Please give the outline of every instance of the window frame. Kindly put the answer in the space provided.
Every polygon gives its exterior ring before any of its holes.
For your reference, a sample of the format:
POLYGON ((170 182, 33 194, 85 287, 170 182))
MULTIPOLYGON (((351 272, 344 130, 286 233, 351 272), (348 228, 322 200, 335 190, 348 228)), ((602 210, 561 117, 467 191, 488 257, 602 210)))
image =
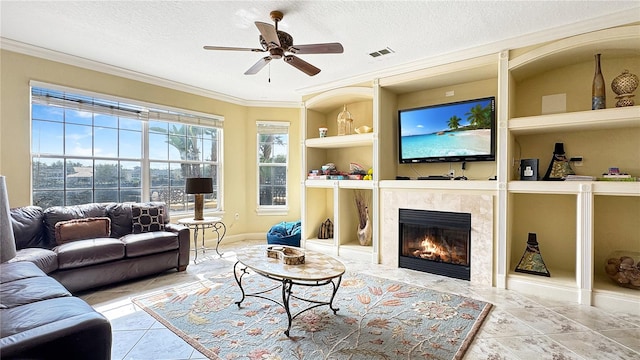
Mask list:
MULTIPOLYGON (((36 159, 62 159, 64 171, 69 160, 74 161, 78 160, 91 161, 95 172, 95 164, 99 162, 114 162, 118 165, 122 162, 140 162, 140 201, 151 201, 151 190, 156 187, 151 185, 151 163, 165 163, 170 170, 172 165, 183 163, 198 164, 201 170, 215 168, 217 172, 214 182, 214 191, 217 196, 216 208, 205 208, 205 212, 213 214, 223 214, 224 204, 223 163, 224 117, 216 115, 160 105, 46 83, 31 80, 29 86, 30 102, 30 175, 30 203, 34 201, 34 178, 34 166, 36 159), (45 153, 34 150, 34 136, 33 121, 47 121, 40 119, 34 119, 33 106, 39 103, 64 108, 63 113, 68 109, 92 113, 92 119, 98 114, 107 114, 121 118, 133 119, 140 122, 140 159, 122 155, 117 151, 115 156, 98 156, 94 153, 95 137, 91 141, 92 146, 91 155, 80 156, 73 154, 68 154, 64 144, 66 140, 65 119, 56 123, 62 125, 62 149, 56 153, 45 153), (149 137, 150 131, 149 126, 150 122, 164 122, 178 126, 194 126, 200 129, 215 129, 215 145, 215 159, 206 160, 202 157, 196 161, 184 159, 151 159, 149 137), (52 97, 46 98, 48 102, 44 103, 44 97, 34 96, 34 90, 42 89, 43 93, 62 93, 62 98, 52 97), (89 97, 93 102, 73 101, 74 96, 84 99, 89 97), (137 118, 131 115, 135 112, 139 113, 137 118)), ((176 203, 182 210, 171 210, 176 215, 186 215, 193 211, 193 195, 184 195, 184 201, 176 203)), ((67 186, 67 175, 63 173, 62 188, 58 190, 64 194, 70 190, 67 186)), ((96 194, 95 175, 92 175, 91 197, 96 201, 96 194)), ((102 126, 92 120, 89 125, 92 135, 102 126)), ((117 132, 123 131, 118 123, 113 129, 117 132)), ((115 190, 120 192, 120 177, 115 190)), ((174 187, 168 184, 169 190, 174 187)), ((120 198, 121 203, 127 201, 120 198)), ((66 205, 66 198, 62 201, 66 205)))
POLYGON ((289 197, 290 193, 289 188, 290 183, 289 180, 290 142, 290 122, 286 121, 256 121, 256 210, 258 215, 287 215, 289 210, 289 205, 290 201, 289 197), (261 168, 266 166, 271 167, 285 167, 284 185, 285 189, 285 204, 281 205, 261 205, 261 187, 260 178, 261 168), (270 133, 277 134, 286 134, 286 161, 283 163, 262 163, 260 147, 261 143, 261 135, 270 133))

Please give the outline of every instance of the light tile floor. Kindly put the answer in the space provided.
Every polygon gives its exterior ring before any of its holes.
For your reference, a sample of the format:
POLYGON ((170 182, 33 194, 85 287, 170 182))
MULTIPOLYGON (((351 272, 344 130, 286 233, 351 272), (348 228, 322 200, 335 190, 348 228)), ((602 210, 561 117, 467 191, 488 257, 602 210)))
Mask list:
MULTIPOLYGON (((350 271, 359 271, 378 276, 419 285, 440 291, 458 294, 490 302, 495 305, 463 359, 485 359, 489 360, 536 359, 571 360, 575 359, 640 360, 640 318, 628 314, 618 313, 572 303, 552 301, 525 295, 512 291, 471 285, 469 282, 413 271, 341 259, 350 271)), ((243 246, 265 243, 261 240, 221 244, 222 260, 213 251, 199 255, 197 264, 191 263, 185 272, 178 273, 173 271, 140 280, 81 294, 82 298, 111 320, 113 331, 112 359, 202 359, 206 358, 150 316, 130 303, 133 297, 168 286, 200 279, 208 273, 217 271, 222 261, 234 262, 234 251, 243 246)))

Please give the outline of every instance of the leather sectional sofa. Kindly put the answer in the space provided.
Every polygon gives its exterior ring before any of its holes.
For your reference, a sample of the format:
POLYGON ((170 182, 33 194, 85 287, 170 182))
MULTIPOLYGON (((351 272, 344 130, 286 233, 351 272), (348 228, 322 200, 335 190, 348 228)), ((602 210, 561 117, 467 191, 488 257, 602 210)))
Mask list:
POLYGON ((170 270, 184 271, 188 265, 190 249, 190 230, 182 225, 170 224, 165 203, 93 203, 83 205, 46 208, 31 206, 11 209, 10 214, 16 248, 16 256, 0 265, 0 358, 5 359, 109 359, 111 355, 111 328, 107 319, 82 300, 71 294, 81 291, 170 270))
POLYGON ((169 223, 170 219, 164 203, 98 203, 42 209, 36 206, 30 206, 11 209, 11 217, 17 252, 17 256, 10 261, 29 261, 34 263, 46 273, 60 282, 72 293, 174 269, 184 271, 188 265, 190 249, 190 230, 184 226, 169 223), (146 218, 153 220, 147 228, 136 231, 135 227, 140 225, 137 220, 144 222, 145 215, 136 216, 135 212, 143 212, 156 209, 156 216, 146 214, 146 218), (105 229, 105 223, 109 224, 105 229))
POLYGON ((0 357, 5 360, 12 359, 86 359, 107 360, 111 358, 112 333, 109 321, 81 299, 72 296, 63 286, 32 263, 23 261, 0 264, 0 335, 0 357))

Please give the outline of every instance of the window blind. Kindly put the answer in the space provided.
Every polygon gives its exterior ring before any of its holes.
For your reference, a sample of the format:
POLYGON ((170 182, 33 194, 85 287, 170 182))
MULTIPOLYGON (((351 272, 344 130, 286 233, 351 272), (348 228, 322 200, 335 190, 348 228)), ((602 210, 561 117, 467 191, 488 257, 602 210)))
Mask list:
POLYGON ((106 115, 130 118, 145 121, 157 121, 176 122, 194 125, 199 125, 219 128, 223 128, 223 119, 212 116, 210 117, 182 112, 178 110, 174 111, 156 108, 150 106, 134 105, 129 103, 112 100, 102 99, 92 96, 88 96, 67 92, 63 90, 43 88, 34 86, 31 91, 33 104, 54 106, 106 115))
POLYGON ((287 134, 290 126, 290 122, 270 121, 257 121, 257 130, 258 134, 287 134))

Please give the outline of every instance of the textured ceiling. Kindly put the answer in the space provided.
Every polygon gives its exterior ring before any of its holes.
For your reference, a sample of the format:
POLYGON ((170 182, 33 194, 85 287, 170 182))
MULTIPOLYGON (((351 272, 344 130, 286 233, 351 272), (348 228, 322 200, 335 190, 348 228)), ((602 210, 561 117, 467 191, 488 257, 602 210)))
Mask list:
MULTIPOLYGON (((1 24, 0 33, 5 49, 17 42, 113 66, 119 68, 251 102, 300 101, 301 95, 326 85, 361 79, 366 79, 423 61, 433 61, 440 56, 476 48, 479 55, 525 44, 519 40, 536 38, 529 35, 571 24, 588 24, 587 20, 627 11, 639 16, 640 6, 638 1, 9 1, 1 0, 0 5, 1 24), (323 70, 317 76, 309 77, 281 60, 274 60, 256 75, 243 75, 264 53, 202 50, 203 45, 246 47, 259 47, 258 34, 254 21, 272 22, 268 14, 273 10, 281 10, 285 15, 278 28, 292 34, 295 44, 339 42, 344 46, 344 54, 311 54, 298 56, 323 70), (374 59, 368 54, 389 47, 394 53, 374 59)), ((573 35, 563 33, 561 28, 557 36, 573 35)))

